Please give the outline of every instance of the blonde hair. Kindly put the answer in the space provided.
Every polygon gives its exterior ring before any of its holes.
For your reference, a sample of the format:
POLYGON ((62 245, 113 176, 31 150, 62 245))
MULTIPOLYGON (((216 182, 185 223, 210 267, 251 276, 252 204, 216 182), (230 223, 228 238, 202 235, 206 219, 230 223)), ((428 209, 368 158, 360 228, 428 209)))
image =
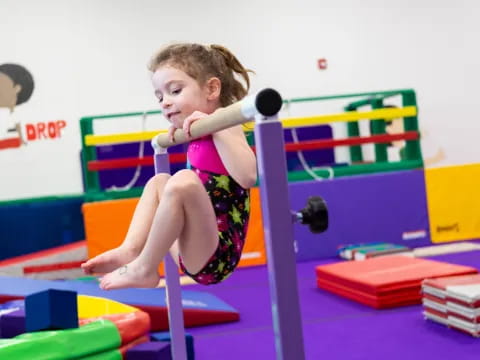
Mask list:
POLYGON ((226 48, 220 45, 213 45, 205 46, 200 44, 190 43, 179 43, 166 46, 157 52, 152 58, 148 67, 150 71, 155 72, 159 67, 167 65, 180 69, 196 80, 202 85, 212 77, 216 77, 220 80, 221 84, 220 102, 221 106, 227 106, 243 98, 247 93, 250 86, 250 80, 247 72, 254 72, 246 69, 232 53, 226 48), (244 86, 236 77, 236 75, 240 76, 246 84, 244 86))

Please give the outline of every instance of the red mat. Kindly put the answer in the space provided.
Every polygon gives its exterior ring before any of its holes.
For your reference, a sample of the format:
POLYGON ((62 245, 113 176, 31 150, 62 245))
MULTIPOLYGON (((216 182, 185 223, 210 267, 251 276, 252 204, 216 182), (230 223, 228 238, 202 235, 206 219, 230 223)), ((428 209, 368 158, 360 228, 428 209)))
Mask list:
POLYGON ((370 306, 377 308, 384 308, 415 304, 421 303, 421 284, 424 279, 467 274, 473 274, 478 272, 475 268, 436 261, 402 256, 389 256, 357 261, 348 261, 332 264, 316 266, 317 285, 321 288, 370 306))

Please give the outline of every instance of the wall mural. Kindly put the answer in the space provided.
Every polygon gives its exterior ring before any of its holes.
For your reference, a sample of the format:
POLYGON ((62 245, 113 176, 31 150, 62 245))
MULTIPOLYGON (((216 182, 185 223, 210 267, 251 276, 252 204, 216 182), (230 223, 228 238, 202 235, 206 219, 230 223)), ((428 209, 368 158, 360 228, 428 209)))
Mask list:
POLYGON ((29 71, 24 67, 17 64, 6 63, 0 65, 0 150, 8 148, 14 148, 26 145, 26 141, 20 121, 15 118, 15 108, 20 105, 26 103, 32 95, 34 88, 34 82, 33 77, 29 71))
POLYGON ((31 97, 35 88, 33 76, 24 66, 18 64, 8 63, 0 64, 0 150, 19 148, 32 141, 46 139, 56 139, 60 138, 62 129, 66 127, 66 121, 62 120, 24 124, 16 115, 15 110, 17 107, 27 102, 31 97))

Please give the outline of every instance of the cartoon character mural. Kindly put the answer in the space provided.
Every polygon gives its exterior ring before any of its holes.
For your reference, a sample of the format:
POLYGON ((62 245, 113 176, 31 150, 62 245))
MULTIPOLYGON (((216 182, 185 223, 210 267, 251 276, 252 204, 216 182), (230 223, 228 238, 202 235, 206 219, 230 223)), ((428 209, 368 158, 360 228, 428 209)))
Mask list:
POLYGON ((15 119, 14 112, 16 107, 28 101, 32 95, 34 88, 34 82, 33 77, 29 71, 21 65, 9 63, 0 64, 0 150, 19 147, 26 144, 20 121, 15 119))

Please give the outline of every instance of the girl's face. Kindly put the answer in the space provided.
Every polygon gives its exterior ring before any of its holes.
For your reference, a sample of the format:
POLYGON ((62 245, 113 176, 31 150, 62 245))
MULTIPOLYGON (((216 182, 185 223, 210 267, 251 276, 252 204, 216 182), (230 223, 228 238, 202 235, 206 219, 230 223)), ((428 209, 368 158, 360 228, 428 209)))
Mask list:
POLYGON ((208 114, 212 113, 218 106, 218 101, 213 101, 208 83, 202 87, 198 82, 183 71, 167 65, 158 68, 154 73, 152 79, 155 95, 158 99, 163 113, 169 122, 177 128, 181 128, 186 117, 187 117, 195 111, 199 111, 208 114))

